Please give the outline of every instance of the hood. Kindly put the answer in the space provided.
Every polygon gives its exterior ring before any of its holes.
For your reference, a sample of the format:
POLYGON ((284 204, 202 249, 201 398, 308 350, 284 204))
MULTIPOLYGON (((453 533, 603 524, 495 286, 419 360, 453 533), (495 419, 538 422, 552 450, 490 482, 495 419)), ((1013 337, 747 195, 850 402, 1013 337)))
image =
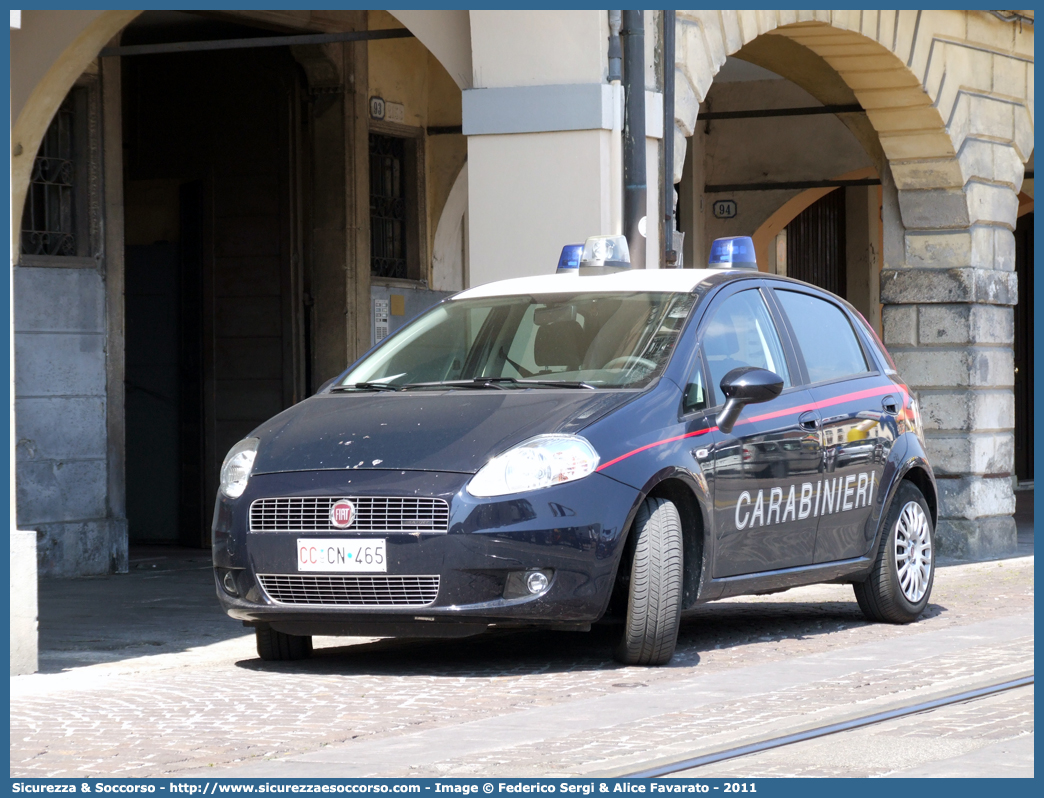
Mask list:
POLYGON ((576 432, 640 394, 632 391, 525 389, 428 392, 319 394, 283 412, 251 433, 261 439, 253 473, 351 469, 422 470, 474 473, 492 457, 537 434, 576 432))

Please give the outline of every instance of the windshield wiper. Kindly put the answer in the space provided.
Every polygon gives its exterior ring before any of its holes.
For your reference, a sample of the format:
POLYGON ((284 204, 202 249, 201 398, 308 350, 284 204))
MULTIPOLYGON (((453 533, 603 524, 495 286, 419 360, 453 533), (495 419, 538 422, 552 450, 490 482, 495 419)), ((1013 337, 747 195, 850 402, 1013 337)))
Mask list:
POLYGON ((470 380, 454 380, 418 383, 409 383, 400 387, 404 389, 425 388, 455 388, 478 389, 490 389, 507 390, 501 383, 516 383, 515 377, 481 377, 470 380))
POLYGON ((401 386, 401 389, 426 388, 446 388, 489 389, 506 390, 508 386, 523 388, 528 387, 572 388, 594 389, 595 386, 579 381, 566 381, 518 379, 513 377, 481 377, 470 380, 456 380, 420 383, 412 383, 401 386))
POLYGON ((330 390, 332 392, 344 392, 353 390, 376 391, 398 391, 403 388, 400 386, 390 385, 385 383, 371 382, 358 382, 353 384, 333 386, 330 390))
POLYGON ((596 386, 587 383, 582 381, 566 381, 544 380, 535 380, 526 379, 516 381, 519 386, 530 385, 541 387, 564 388, 574 389, 574 388, 595 390, 596 386))

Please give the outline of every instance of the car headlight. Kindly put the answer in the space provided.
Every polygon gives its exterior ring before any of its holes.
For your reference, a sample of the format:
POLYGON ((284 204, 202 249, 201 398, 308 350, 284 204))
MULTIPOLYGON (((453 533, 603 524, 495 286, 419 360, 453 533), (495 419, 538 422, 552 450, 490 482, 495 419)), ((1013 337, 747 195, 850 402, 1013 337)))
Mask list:
POLYGON ((223 461, 220 472, 220 491, 229 498, 237 498, 243 494, 251 474, 259 443, 259 438, 247 438, 234 445, 223 461))
POLYGON ((585 438, 574 435, 540 435, 526 441, 490 460, 472 479, 466 489, 475 497, 489 497, 535 490, 583 478, 593 472, 599 464, 599 455, 585 438))

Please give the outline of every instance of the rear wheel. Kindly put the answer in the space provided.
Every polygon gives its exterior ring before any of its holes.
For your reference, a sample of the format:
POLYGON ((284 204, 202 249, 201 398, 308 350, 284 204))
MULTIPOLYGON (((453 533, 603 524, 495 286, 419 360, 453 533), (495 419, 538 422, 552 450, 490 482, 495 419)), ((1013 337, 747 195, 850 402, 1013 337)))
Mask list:
POLYGON ((286 634, 275 630, 267 626, 260 626, 255 628, 256 645, 258 654, 261 659, 267 661, 278 661, 306 659, 312 655, 312 636, 299 636, 286 634))
POLYGON ((930 511, 921 491, 909 481, 900 484, 888 515, 884 534, 873 569, 866 581, 854 585, 855 594, 861 611, 871 621, 905 624, 914 621, 927 607, 933 583, 935 559, 934 532, 930 511))
POLYGON ((676 647, 681 610, 683 571, 683 546, 680 516, 675 505, 669 500, 650 497, 640 507, 634 522, 635 548, 631 564, 626 613, 623 631, 614 651, 617 660, 628 665, 663 665, 670 661, 676 647))

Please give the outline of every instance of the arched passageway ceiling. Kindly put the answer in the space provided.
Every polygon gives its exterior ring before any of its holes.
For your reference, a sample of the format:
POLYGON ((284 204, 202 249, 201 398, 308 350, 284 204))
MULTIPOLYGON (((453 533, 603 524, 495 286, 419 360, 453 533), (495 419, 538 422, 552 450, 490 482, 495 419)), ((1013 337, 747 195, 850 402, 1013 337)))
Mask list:
POLYGON ((470 88, 473 84, 470 12, 465 10, 394 10, 389 12, 414 34, 443 66, 460 89, 470 88))
MULTIPOLYGON (((858 99, 852 89, 824 59, 806 47, 784 36, 761 36, 744 45, 735 55, 739 58, 767 69, 789 80, 802 88, 824 105, 849 105, 857 103, 858 99)), ((851 132, 870 157, 880 175, 883 171, 887 161, 877 133, 865 114, 841 114, 837 117, 851 132)))
POLYGON ((763 34, 781 35, 815 53, 834 69, 866 110, 899 189, 959 189, 976 176, 1010 183, 1017 189, 1022 179, 1022 164, 1032 149, 1033 129, 1032 36, 1014 36, 1012 27, 976 11, 695 11, 678 11, 678 43, 676 65, 684 80, 678 90, 676 139, 692 134, 698 109, 723 61, 763 34), (998 163, 997 149, 1006 151, 1007 163, 998 163))

